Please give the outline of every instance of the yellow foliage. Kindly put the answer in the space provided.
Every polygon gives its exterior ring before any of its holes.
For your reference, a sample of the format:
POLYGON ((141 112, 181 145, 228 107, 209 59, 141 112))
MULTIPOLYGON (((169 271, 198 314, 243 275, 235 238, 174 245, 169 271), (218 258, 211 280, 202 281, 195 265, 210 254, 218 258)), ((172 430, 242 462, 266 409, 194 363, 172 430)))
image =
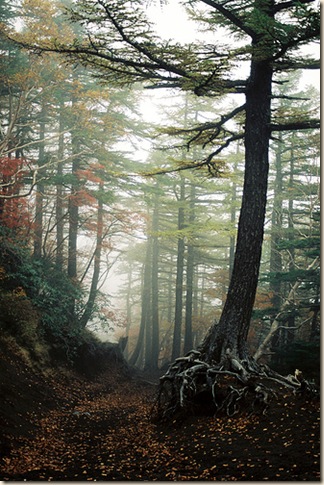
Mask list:
POLYGON ((15 288, 12 293, 15 298, 25 298, 27 296, 25 291, 23 287, 19 286, 15 288))

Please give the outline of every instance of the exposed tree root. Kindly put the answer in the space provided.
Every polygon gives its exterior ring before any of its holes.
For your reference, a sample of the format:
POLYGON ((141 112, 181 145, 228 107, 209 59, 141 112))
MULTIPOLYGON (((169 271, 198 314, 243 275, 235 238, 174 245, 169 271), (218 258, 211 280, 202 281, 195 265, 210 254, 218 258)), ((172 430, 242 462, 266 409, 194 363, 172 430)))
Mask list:
POLYGON ((222 413, 230 417, 242 412, 248 415, 255 414, 266 414, 272 401, 277 398, 277 394, 287 388, 295 394, 319 395, 318 390, 315 385, 305 380, 299 370, 295 370, 295 375, 282 376, 265 365, 259 365, 252 359, 241 360, 234 358, 228 350, 225 360, 219 365, 206 363, 199 351, 192 350, 184 357, 178 358, 169 367, 168 371, 161 377, 156 400, 152 410, 153 418, 159 421, 167 421, 193 414, 215 414, 222 413))

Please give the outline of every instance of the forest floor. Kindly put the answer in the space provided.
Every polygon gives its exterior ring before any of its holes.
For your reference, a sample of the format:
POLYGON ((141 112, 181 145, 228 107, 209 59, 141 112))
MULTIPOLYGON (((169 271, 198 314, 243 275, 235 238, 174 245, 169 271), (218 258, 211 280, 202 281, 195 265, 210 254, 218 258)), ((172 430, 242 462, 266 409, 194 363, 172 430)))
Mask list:
POLYGON ((58 371, 46 374, 31 368, 10 344, 0 359, 0 414, 1 424, 0 449, 1 453, 0 480, 29 481, 114 481, 263 481, 320 481, 320 414, 318 401, 285 395, 273 403, 266 416, 212 417, 207 416, 191 417, 181 424, 158 425, 152 422, 150 414, 157 386, 137 377, 127 377, 112 366, 100 375, 91 379, 79 375, 71 371, 58 371))

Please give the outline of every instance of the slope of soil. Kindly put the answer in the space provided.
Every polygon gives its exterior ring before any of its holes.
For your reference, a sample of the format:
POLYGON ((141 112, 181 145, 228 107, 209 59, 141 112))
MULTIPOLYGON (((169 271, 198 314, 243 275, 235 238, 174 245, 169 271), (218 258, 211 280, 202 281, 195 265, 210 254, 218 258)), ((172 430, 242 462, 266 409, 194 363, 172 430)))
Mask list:
POLYGON ((183 424, 171 423, 167 426, 154 424, 150 418, 156 387, 139 379, 126 377, 112 366, 95 378, 89 379, 71 372, 57 372, 47 376, 28 367, 21 356, 16 353, 14 348, 9 348, 0 358, 1 386, 0 407, 1 431, 1 455, 0 480, 82 481, 86 480, 175 481, 181 480, 232 481, 320 481, 319 436, 319 402, 298 397, 284 396, 274 403, 267 416, 217 417, 189 417, 183 424))

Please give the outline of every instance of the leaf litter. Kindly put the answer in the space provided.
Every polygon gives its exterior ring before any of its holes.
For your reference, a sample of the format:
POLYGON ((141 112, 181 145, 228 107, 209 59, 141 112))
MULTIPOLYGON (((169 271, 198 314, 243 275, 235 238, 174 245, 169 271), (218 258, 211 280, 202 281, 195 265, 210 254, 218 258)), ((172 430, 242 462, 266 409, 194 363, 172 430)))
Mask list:
POLYGON ((319 403, 296 396, 285 396, 271 408, 266 416, 253 415, 229 418, 225 416, 189 416, 184 423, 158 424, 151 420, 151 410, 156 388, 134 378, 115 376, 110 371, 92 380, 71 375, 62 377, 57 373, 52 379, 52 392, 55 385, 54 402, 51 408, 41 409, 41 403, 24 416, 34 432, 28 434, 6 433, 7 442, 11 440, 16 445, 2 456, 0 480, 33 480, 56 481, 64 480, 111 481, 117 480, 144 481, 303 481, 320 481, 320 450, 319 445, 320 429, 319 422, 320 418, 319 403))

